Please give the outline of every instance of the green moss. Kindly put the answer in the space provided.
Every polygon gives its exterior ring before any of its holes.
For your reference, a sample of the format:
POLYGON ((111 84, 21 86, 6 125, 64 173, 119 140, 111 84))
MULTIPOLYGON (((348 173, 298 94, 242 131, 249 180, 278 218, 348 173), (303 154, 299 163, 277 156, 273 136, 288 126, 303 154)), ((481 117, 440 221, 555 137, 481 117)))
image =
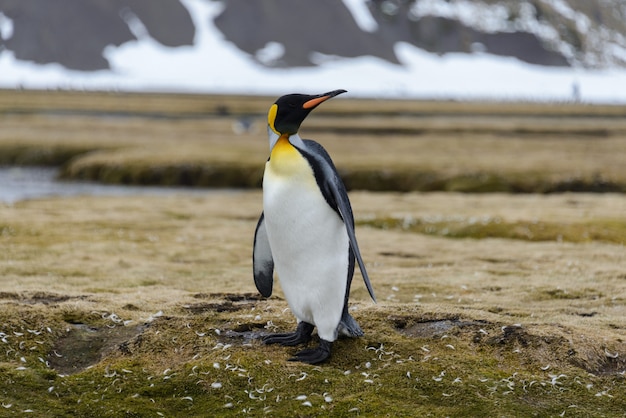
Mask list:
POLYGON ((78 145, 70 145, 24 144, 0 143, 0 165, 22 165, 45 166, 61 166, 77 156, 91 151, 95 148, 78 145))
POLYGON ((81 164, 77 166, 69 165, 62 169, 60 177, 67 180, 74 180, 93 181, 110 184, 145 185, 228 188, 251 188, 260 187, 262 179, 262 167, 237 163, 227 164, 217 164, 208 162, 205 164, 195 163, 170 165, 148 164, 141 162, 126 162, 122 164, 114 162, 96 162, 88 164, 81 164))
POLYGON ((476 218, 441 220, 418 219, 412 218, 378 218, 360 221, 359 224, 382 229, 397 229, 424 234, 454 238, 472 238, 476 239, 493 238, 502 238, 532 241, 555 241, 578 242, 600 241, 621 244, 626 243, 626 222, 619 220, 607 220, 599 219, 587 222, 563 223, 539 221, 535 222, 524 221, 508 222, 502 219, 489 217, 487 218, 476 218))
POLYGON ((602 293, 594 289, 587 288, 589 289, 570 290, 562 288, 558 288, 554 289, 547 289, 539 290, 534 296, 534 300, 549 300, 553 299, 570 300, 590 299, 595 300, 604 296, 602 293))
MULTIPOLYGON (((12 353, 8 349, 0 365, 0 391, 5 412, 18 415, 27 410, 46 416, 104 417, 173 415, 200 416, 238 416, 242 414, 282 416, 494 416, 555 416, 567 411, 580 416, 594 415, 599 411, 608 416, 622 413, 626 405, 623 377, 618 373, 592 375, 578 366, 568 338, 538 336, 525 329, 462 319, 444 319, 437 335, 413 335, 414 326, 424 320, 437 325, 438 314, 423 315, 406 307, 399 318, 391 307, 387 310, 362 311, 360 320, 368 329, 367 335, 359 339, 342 339, 335 343, 331 362, 316 367, 285 361, 297 348, 265 346, 249 334, 228 332, 236 324, 246 324, 248 310, 225 312, 206 311, 201 314, 159 318, 137 335, 119 343, 96 365, 68 376, 62 376, 37 359, 41 352, 53 351, 67 335, 61 322, 54 322, 54 316, 68 317, 67 311, 53 306, 46 314, 52 326, 46 337, 18 335, 6 332, 39 324, 44 317, 27 310, 22 313, 21 325, 5 316, 1 317, 2 331, 20 347, 38 341, 41 348, 35 356, 27 355, 25 368, 18 368, 25 352, 12 353), (221 334, 206 331, 221 328, 221 334)), ((89 312, 75 312, 77 318, 90 318, 89 312)), ((86 349, 76 345, 75 351, 86 349)), ((276 322, 284 326, 279 316, 276 322)))
POLYGON ((451 175, 442 170, 428 170, 398 169, 390 167, 383 169, 372 168, 362 169, 341 168, 340 173, 348 190, 389 191, 407 192, 414 191, 443 191, 467 193, 556 193, 569 191, 574 192, 626 192, 626 184, 599 176, 587 177, 558 176, 548 172, 541 173, 492 172, 487 171, 473 172, 467 172, 451 175))
POLYGON ((516 178, 503 175, 498 175, 490 173, 479 173, 475 174, 470 174, 455 176, 447 179, 443 189, 446 191, 456 192, 477 193, 510 192, 516 191, 516 178))

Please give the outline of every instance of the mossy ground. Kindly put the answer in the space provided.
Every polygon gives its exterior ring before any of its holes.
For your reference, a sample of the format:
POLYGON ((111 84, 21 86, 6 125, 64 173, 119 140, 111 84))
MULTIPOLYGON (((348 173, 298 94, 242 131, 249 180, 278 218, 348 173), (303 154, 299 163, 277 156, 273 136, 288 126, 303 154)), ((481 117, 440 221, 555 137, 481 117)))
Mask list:
MULTIPOLYGON (((273 326, 284 327, 293 325, 281 313, 285 303, 252 301, 226 314, 210 310, 192 316, 181 307, 157 318, 151 318, 142 332, 120 344, 110 344, 103 359, 90 367, 65 376, 50 368, 52 362, 70 354, 67 344, 70 325, 63 321, 60 307, 52 306, 39 321, 28 315, 23 319, 3 318, 7 353, 3 361, 2 404, 5 416, 20 416, 29 410, 36 416, 176 416, 183 413, 189 416, 271 415, 276 416, 489 416, 556 416, 622 416, 624 409, 624 363, 598 341, 590 341, 575 334, 574 330, 555 326, 545 327, 537 335, 533 325, 524 326, 463 319, 460 315, 425 314, 421 308, 389 305, 378 308, 364 307, 356 316, 368 328, 367 337, 336 342, 331 363, 316 367, 285 362, 292 349, 265 346, 235 329, 255 328, 257 334, 270 331, 273 326), (254 318, 274 318, 270 325, 254 318)), ((104 329, 128 328, 137 324, 113 321, 108 312, 92 312, 84 318, 95 334, 104 329)))
POLYGON ((579 242, 604 241, 622 244, 626 243, 626 219, 604 220, 597 220, 575 224, 567 224, 556 222, 524 221, 506 222, 499 218, 493 219, 489 218, 479 219, 474 218, 441 220, 404 218, 385 218, 363 221, 362 224, 384 229, 394 228, 421 233, 454 238, 481 238, 496 237, 537 241, 556 241, 579 242))
MULTIPOLYGON (((362 338, 336 341, 330 362, 314 367, 286 361, 297 349, 261 345, 257 337, 267 332, 290 330, 296 325, 278 286, 272 299, 259 299, 251 277, 251 241, 263 198, 259 190, 123 197, 79 197, 25 201, 0 207, 0 416, 314 416, 625 416, 626 260, 624 250, 626 199, 622 194, 459 194, 454 191, 549 192, 570 190, 621 191, 626 180, 623 168, 626 146, 622 106, 439 103, 335 100, 316 111, 305 129, 328 148, 352 189, 453 191, 449 193, 351 192, 360 245, 379 303, 372 304, 357 272, 351 294, 353 314, 367 334, 362 338)), ((0 161, 4 164, 62 164, 65 177, 122 183, 202 185, 257 188, 267 153, 263 117, 269 98, 16 92, 0 93, 0 161), (242 130, 242 116, 253 124, 242 130)))
POLYGON ((0 397, 3 416, 19 416, 30 410, 34 416, 207 416, 261 415, 284 416, 535 416, 623 416, 625 394, 624 246, 595 240, 541 241, 479 237, 453 239, 400 229, 380 229, 361 225, 366 219, 386 213, 390 218, 404 212, 416 218, 428 218, 428 213, 500 216, 504 222, 535 218, 547 222, 611 217, 623 210, 626 198, 618 195, 568 195, 534 196, 432 194, 352 193, 358 225, 357 232, 379 302, 371 303, 357 273, 352 292, 353 314, 367 333, 363 338, 337 340, 329 363, 315 367, 286 361, 298 349, 262 345, 257 338, 264 333, 296 327, 279 287, 268 301, 257 296, 251 276, 251 240, 261 201, 260 191, 246 192, 207 192, 206 196, 180 194, 164 197, 82 197, 28 201, 0 207, 2 242, 0 312, 0 397))

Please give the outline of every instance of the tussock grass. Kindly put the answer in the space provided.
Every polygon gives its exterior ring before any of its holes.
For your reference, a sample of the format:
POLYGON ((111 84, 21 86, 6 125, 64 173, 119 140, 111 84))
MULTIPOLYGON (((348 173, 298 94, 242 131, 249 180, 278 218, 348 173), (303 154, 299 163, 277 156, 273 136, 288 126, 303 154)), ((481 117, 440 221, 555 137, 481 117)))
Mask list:
MULTIPOLYGON (((623 107, 567 104, 471 103, 368 100, 343 98, 331 101, 315 111, 302 128, 302 137, 313 137, 329 150, 349 187, 354 190, 393 191, 434 191, 544 193, 571 191, 622 192, 626 189, 626 175, 622 167, 626 154, 626 121, 623 107)), ((267 156, 265 111, 274 98, 223 96, 0 91, 0 114, 4 123, 0 138, 0 164, 48 164, 64 166, 60 176, 70 179, 119 183, 254 188, 260 186, 263 166, 267 156)))
POLYGON ((44 416, 140 416, 185 414, 304 416, 340 415, 393 416, 543 415, 620 416, 626 407, 624 321, 624 246, 594 239, 567 242, 493 238, 455 239, 361 225, 374 217, 427 219, 434 212, 447 219, 499 217, 503 222, 574 223, 596 219, 611 219, 624 210, 626 199, 619 195, 499 195, 352 193, 359 241, 380 303, 369 303, 366 289, 356 275, 352 293, 352 313, 367 333, 363 338, 337 341, 330 363, 315 367, 286 362, 296 349, 261 345, 256 338, 264 333, 291 329, 296 325, 279 288, 269 301, 258 297, 251 276, 251 240, 261 203, 260 191, 244 192, 207 192, 206 196, 100 198, 84 197, 28 201, 0 207, 0 274, 3 289, 0 295, 0 392, 3 414, 19 416, 27 411, 44 416))

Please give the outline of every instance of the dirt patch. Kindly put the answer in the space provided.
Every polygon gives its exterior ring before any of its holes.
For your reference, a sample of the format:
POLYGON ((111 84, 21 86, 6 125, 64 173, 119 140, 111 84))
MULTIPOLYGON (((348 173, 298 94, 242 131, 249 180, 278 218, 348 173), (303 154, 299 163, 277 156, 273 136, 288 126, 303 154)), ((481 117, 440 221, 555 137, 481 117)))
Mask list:
POLYGON ((547 367, 552 364, 566 363, 585 370, 589 373, 597 376, 612 375, 623 375, 626 365, 626 361, 617 349, 612 350, 596 341, 588 341, 584 338, 568 338, 555 332, 554 335, 536 335, 521 326, 502 326, 500 334, 488 337, 481 341, 489 345, 505 347, 513 351, 527 349, 528 356, 534 358, 538 363, 545 362, 547 367))
POLYGON ((57 340, 47 358, 49 366, 61 374, 68 375, 78 373, 98 363, 108 354, 117 349, 123 352, 129 341, 141 335, 146 326, 133 326, 95 327, 81 323, 76 324, 68 324, 67 333, 57 340))
POLYGON ((207 302, 192 304, 188 304, 183 306, 186 310, 195 315, 201 314, 207 312, 233 312, 238 311, 244 308, 244 305, 240 304, 233 304, 233 302, 227 301, 222 302, 217 302, 211 303, 207 302))
POLYGON ((426 315, 418 318, 410 316, 403 316, 400 315, 388 317, 392 325, 395 330, 408 337, 423 338, 436 338, 453 332, 457 333, 461 330, 465 330, 469 327, 475 329, 492 325, 487 322, 483 321, 462 320, 456 316, 448 316, 438 317, 430 315, 426 315))
POLYGON ((458 318, 417 318, 398 316, 390 318, 394 329, 401 334, 412 338, 440 340, 452 336, 469 342, 473 345, 494 351, 495 356, 505 356, 512 353, 524 354, 531 363, 545 365, 546 370, 552 367, 574 366, 596 376, 622 376, 626 367, 626 360, 618 348, 611 348, 582 337, 578 338, 570 336, 570 331, 561 327, 551 327, 548 333, 535 333, 530 329, 518 324, 506 325, 479 320, 462 320, 458 318))
POLYGON ((236 344, 246 345, 250 344, 255 340, 259 340, 269 332, 265 331, 266 323, 244 323, 231 328, 233 329, 228 329, 222 332, 219 339, 222 343, 227 344, 238 343, 236 344))
POLYGON ((407 259, 421 259, 425 257, 422 255, 406 252, 399 251, 397 252, 393 252, 383 251, 378 254, 384 257, 393 257, 407 259))
POLYGON ((265 299, 261 296, 257 294, 253 293, 209 293, 211 294, 203 293, 197 293, 192 296, 197 299, 224 299, 232 302, 251 301, 257 301, 265 299))
POLYGON ((189 313, 196 315, 208 312, 235 312, 244 309, 253 307, 257 302, 263 299, 261 296, 250 293, 237 294, 231 293, 213 293, 211 294, 199 293, 192 296, 197 299, 220 299, 219 301, 213 302, 203 302, 191 304, 187 304, 183 306, 189 313))
POLYGON ((457 328, 464 328, 470 326, 475 327, 481 324, 475 321, 464 321, 443 319, 445 320, 431 320, 423 322, 418 322, 407 327, 399 329, 401 333, 407 336, 419 338, 432 338, 441 337, 444 335, 457 328))
POLYGON ((9 300, 32 305, 36 304, 51 305, 73 300, 84 300, 89 297, 86 295, 72 296, 68 295, 64 295, 46 292, 40 291, 42 292, 35 292, 31 293, 27 292, 23 293, 11 292, 0 292, 0 300, 9 300))
MULTIPOLYGON (((532 344, 538 342, 536 337, 532 336, 524 329, 520 326, 516 325, 510 326, 501 326, 501 333, 488 337, 483 341, 487 344, 495 346, 510 346, 518 344, 523 347, 527 347, 532 344)), ((549 344, 552 343, 552 339, 543 339, 543 341, 549 344)), ((483 339, 476 339, 475 342, 481 342, 483 339)))

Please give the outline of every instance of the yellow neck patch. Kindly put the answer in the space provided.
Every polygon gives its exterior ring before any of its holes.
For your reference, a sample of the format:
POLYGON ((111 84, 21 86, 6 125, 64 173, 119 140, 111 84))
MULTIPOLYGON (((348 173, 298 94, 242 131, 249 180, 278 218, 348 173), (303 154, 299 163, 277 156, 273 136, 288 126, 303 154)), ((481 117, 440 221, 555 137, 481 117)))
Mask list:
POLYGON ((280 134, 276 129, 274 125, 275 123, 276 115, 278 110, 278 106, 277 104, 273 104, 270 108, 268 112, 268 124, 271 129, 277 134, 280 135, 280 134))
POLYGON ((300 155, 299 151, 290 143, 289 138, 287 134, 282 134, 279 138, 274 146, 272 150, 270 159, 282 160, 283 159, 290 159, 300 155))
POLYGON ((271 151, 270 159, 267 164, 269 169, 275 174, 280 175, 293 176, 299 173, 310 173, 310 168, 307 162, 297 149, 290 143, 288 134, 282 134, 271 151))

